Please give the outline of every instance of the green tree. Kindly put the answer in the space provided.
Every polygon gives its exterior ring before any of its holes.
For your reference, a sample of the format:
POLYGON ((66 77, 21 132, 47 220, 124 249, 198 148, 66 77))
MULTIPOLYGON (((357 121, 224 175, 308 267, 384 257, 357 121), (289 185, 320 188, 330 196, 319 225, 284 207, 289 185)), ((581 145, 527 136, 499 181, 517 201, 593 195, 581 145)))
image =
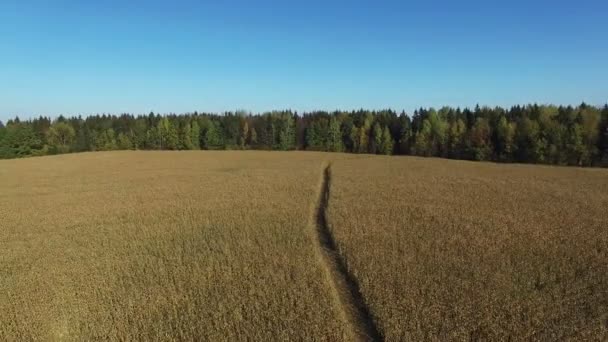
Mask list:
POLYGON ((589 153, 585 149, 584 136, 584 132, 583 127, 579 124, 574 124, 568 131, 566 142, 567 158, 568 164, 572 165, 583 166, 589 155, 589 153))
POLYGON ((459 159, 464 157, 465 153, 465 140, 467 133, 467 129, 466 124, 462 118, 458 118, 449 125, 448 140, 448 156, 451 158, 459 159))
POLYGON ((122 132, 118 134, 117 141, 117 145, 118 149, 123 150, 130 150, 134 148, 131 139, 128 134, 124 134, 122 132))
POLYGON ((204 148, 208 150, 221 149, 223 143, 219 131, 218 123, 214 122, 215 121, 210 121, 203 134, 202 145, 204 148))
POLYGON ((370 142, 370 137, 373 120, 373 115, 367 111, 364 116, 362 124, 359 128, 358 132, 358 136, 357 143, 359 153, 368 153, 372 152, 372 148, 370 142))
POLYGON ((24 157, 32 155, 40 155, 42 153, 42 142, 30 125, 15 120, 15 122, 9 123, 6 126, 3 130, 3 137, 0 141, 0 158, 9 158, 24 157))
POLYGON ((295 148, 295 122, 293 117, 291 113, 284 113, 277 116, 275 120, 276 124, 273 126, 275 130, 274 134, 276 137, 276 142, 275 149, 282 150, 290 150, 295 148))
POLYGON ((194 144, 192 140, 191 129, 191 125, 187 121, 179 131, 179 149, 182 150, 193 150, 194 148, 194 144))
POLYGON ((446 144, 447 132, 448 125, 444 118, 438 114, 435 110, 431 109, 428 116, 428 120, 430 124, 431 133, 429 139, 429 144, 430 154, 436 156, 447 156, 447 148, 446 144))
POLYGON ((379 153, 387 155, 391 155, 393 152, 394 146, 394 142, 389 129, 385 127, 382 134, 382 138, 380 146, 379 153))
POLYGON ((196 150, 200 149, 200 127, 197 121, 193 120, 190 126, 189 137, 190 137, 190 141, 192 145, 192 149, 196 150))
POLYGON ((515 125, 509 122, 505 116, 501 116, 499 120, 496 128, 497 142, 495 149, 499 160, 504 161, 509 161, 511 160, 514 147, 515 125))
POLYGON ((334 152, 342 152, 344 149, 342 138, 342 135, 340 127, 340 122, 336 116, 332 116, 330 119, 329 124, 327 142, 327 150, 334 152))
POLYGON ((310 150, 325 150, 326 146, 326 141, 328 136, 327 131, 328 133, 327 120, 324 118, 313 121, 312 123, 305 131, 305 136, 306 148, 310 150))
POLYGON ((543 161, 543 151, 542 149, 543 145, 540 136, 540 128, 538 122, 535 121, 527 117, 523 117, 516 126, 515 140, 516 142, 516 159, 521 162, 525 162, 538 163, 543 161))
POLYGON ((582 130, 582 136, 585 153, 582 161, 582 165, 592 165, 593 161, 598 159, 600 152, 598 148, 598 143, 600 136, 600 131, 601 115, 600 111, 596 108, 588 106, 583 106, 580 110, 580 123, 582 130))
POLYGON ((600 165, 604 166, 608 166, 608 104, 603 107, 601 117, 602 117, 599 128, 598 149, 600 156, 599 161, 600 165))
POLYGON ((491 130, 490 125, 488 120, 484 118, 478 117, 470 133, 470 149, 472 158, 479 161, 488 160, 491 158, 492 151, 491 138, 491 130))
POLYGON ((116 139, 115 131, 111 128, 110 128, 97 135, 96 141, 96 146, 97 150, 102 151, 107 151, 116 150, 118 147, 116 139))
POLYGON ((147 130, 145 144, 146 148, 151 149, 161 149, 162 147, 161 142, 161 138, 157 127, 151 127, 151 128, 147 130))
POLYGON ((148 129, 146 119, 138 118, 134 124, 132 138, 132 144, 135 149, 142 149, 146 148, 146 145, 148 129))
POLYGON ((257 145, 258 141, 257 131, 256 131, 255 127, 252 127, 251 129, 250 136, 250 140, 249 144, 253 146, 257 145))
POLYGON ((160 139, 160 149, 177 150, 179 141, 177 131, 174 126, 171 122, 167 117, 163 117, 159 122, 157 128, 160 139))
POLYGON ((74 140, 76 134, 74 128, 69 124, 65 122, 57 122, 52 125, 48 131, 48 141, 52 146, 58 153, 66 153, 70 151, 70 146, 74 140))
POLYGON ((382 153, 382 134, 383 130, 380 124, 376 122, 373 126, 373 142, 370 147, 370 152, 375 154, 382 153))
POLYGON ((400 126, 399 133, 398 150, 400 154, 410 154, 410 146, 412 138, 412 131, 411 122, 408 116, 402 113, 399 119, 399 124, 400 126))
POLYGON ((421 129, 416 133, 415 137, 414 150, 415 154, 422 156, 432 156, 432 150, 430 147, 432 143, 432 129, 431 122, 427 119, 423 120, 421 129))

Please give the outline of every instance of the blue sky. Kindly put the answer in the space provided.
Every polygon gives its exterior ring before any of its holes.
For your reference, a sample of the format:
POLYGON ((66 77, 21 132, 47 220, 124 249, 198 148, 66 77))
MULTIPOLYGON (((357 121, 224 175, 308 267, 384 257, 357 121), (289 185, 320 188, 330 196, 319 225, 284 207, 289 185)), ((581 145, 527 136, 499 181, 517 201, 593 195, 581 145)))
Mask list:
POLYGON ((73 114, 214 111, 244 109, 255 111, 291 108, 299 111, 317 109, 390 108, 409 111, 421 106, 472 106, 476 104, 507 105, 532 102, 566 104, 590 103, 600 105, 608 102, 608 1, 602 1, 466 1, 452 2, 362 1, 54 1, 4 1, 0 2, 0 121, 15 116, 73 114))

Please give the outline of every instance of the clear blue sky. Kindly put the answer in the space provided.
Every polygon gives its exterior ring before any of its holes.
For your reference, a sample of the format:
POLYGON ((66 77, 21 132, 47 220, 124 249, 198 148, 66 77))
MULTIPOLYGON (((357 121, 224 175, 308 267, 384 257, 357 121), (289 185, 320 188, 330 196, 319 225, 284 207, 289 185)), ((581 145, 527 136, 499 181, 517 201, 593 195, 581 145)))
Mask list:
POLYGON ((22 1, 2 0, 0 4, 0 121, 13 116, 72 114, 211 111, 242 109, 257 111, 291 108, 299 111, 317 109, 391 108, 410 111, 419 106, 472 106, 476 104, 503 105, 532 102, 566 104, 590 103, 600 105, 608 102, 608 1, 458 1, 443 2, 371 1, 92 1, 22 1))

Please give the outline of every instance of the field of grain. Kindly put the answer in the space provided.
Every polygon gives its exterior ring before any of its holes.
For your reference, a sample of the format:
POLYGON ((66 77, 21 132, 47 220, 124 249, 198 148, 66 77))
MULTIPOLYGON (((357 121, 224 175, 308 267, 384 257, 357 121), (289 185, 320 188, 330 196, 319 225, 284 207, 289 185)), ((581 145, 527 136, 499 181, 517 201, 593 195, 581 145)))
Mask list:
POLYGON ((432 159, 303 152, 220 151, 167 152, 124 152, 89 153, 0 161, 0 341, 162 340, 259 341, 290 340, 339 341, 367 340, 608 340, 608 170, 496 164, 432 159))
POLYGON ((608 340, 608 170, 497 164, 404 157, 373 157, 338 161, 331 166, 331 195, 328 206, 329 226, 350 272, 354 275, 375 322, 386 340, 601 340, 608 340))
POLYGON ((346 340, 349 335, 330 295, 329 286, 314 250, 309 220, 316 200, 325 154, 311 153, 223 152, 113 152, 79 154, 6 161, 0 161, 0 340, 84 340, 99 339, 122 340, 346 340))

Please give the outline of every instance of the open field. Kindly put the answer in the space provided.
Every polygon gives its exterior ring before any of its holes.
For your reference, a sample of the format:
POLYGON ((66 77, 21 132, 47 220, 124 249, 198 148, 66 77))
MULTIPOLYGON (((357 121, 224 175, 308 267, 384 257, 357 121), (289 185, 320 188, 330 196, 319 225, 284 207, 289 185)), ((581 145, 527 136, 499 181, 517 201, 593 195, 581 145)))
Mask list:
POLYGON ((606 340, 608 336, 608 174, 606 170, 478 163, 432 159, 375 157, 366 159, 336 161, 332 166, 331 197, 328 210, 329 224, 348 267, 359 281, 361 290, 386 340, 606 340))
POLYGON ((328 284, 315 253, 309 221, 317 194, 325 154, 306 153, 300 154, 223 152, 195 153, 114 152, 69 155, 0 162, 0 218, 0 340, 86 340, 104 338, 115 340, 243 340, 247 338, 257 340, 342 340, 348 338, 344 322, 334 308, 328 284))
POLYGON ((608 336, 608 170, 478 163, 447 160, 306 152, 194 151, 190 152, 100 152, 0 161, 0 340, 316 340, 320 341, 381 340, 545 340, 568 339, 605 340, 608 336))

